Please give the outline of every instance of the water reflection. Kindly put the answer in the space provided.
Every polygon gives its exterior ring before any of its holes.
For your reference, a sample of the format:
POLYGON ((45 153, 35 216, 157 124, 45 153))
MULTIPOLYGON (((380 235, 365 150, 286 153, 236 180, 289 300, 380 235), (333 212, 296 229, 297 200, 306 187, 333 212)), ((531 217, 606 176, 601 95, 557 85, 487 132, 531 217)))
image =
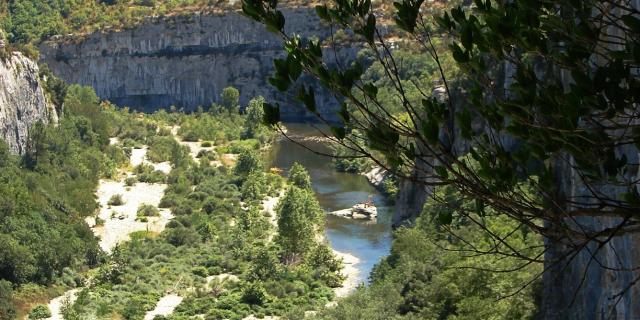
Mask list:
MULTIPOLYGON (((365 201, 371 196, 378 209, 378 218, 376 222, 353 220, 327 215, 326 222, 326 235, 333 248, 339 251, 351 253, 362 261, 357 266, 360 271, 361 282, 366 282, 369 274, 375 264, 383 257, 389 253, 391 241, 391 221, 393 208, 388 206, 383 196, 369 184, 364 176, 353 174, 336 172, 331 166, 331 158, 315 154, 293 142, 283 139, 275 145, 269 160, 271 166, 280 168, 287 171, 294 162, 298 162, 304 165, 309 171, 313 184, 314 190, 321 205, 325 210, 332 211, 348 208, 357 203, 365 201)), ((286 124, 290 134, 299 137, 306 137, 318 135, 317 131, 308 125, 300 124, 286 124)), ((317 141, 305 141, 304 144, 311 149, 326 153, 330 151, 326 145, 317 141)))

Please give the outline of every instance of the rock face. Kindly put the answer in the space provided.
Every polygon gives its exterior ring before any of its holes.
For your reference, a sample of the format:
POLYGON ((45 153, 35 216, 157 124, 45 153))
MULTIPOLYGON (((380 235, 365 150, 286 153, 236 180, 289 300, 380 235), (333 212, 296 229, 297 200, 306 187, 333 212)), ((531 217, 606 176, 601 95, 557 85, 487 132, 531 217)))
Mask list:
POLYGON ((39 77, 39 69, 36 63, 20 53, 14 52, 5 60, 0 59, 0 137, 8 143, 11 152, 22 155, 26 150, 29 128, 35 123, 40 121, 44 123, 57 122, 57 115, 54 107, 47 99, 39 77))
MULTIPOLYGON (((68 82, 92 86, 100 97, 122 106, 126 106, 145 111, 150 111, 171 106, 192 110, 199 106, 207 107, 219 100, 222 89, 228 86, 235 86, 241 93, 241 104, 245 105, 251 97, 262 95, 269 101, 281 102, 283 120, 304 120, 309 118, 301 104, 293 102, 283 94, 277 92, 267 81, 274 69, 272 60, 284 54, 281 40, 262 26, 236 12, 228 12, 220 15, 200 15, 156 18, 133 29, 106 34, 94 33, 78 43, 64 43, 61 39, 45 42, 41 47, 41 57, 55 74, 68 82)), ((329 35, 329 30, 323 27, 311 8, 285 9, 288 33, 329 35)), ((339 103, 324 90, 316 95, 319 113, 336 119, 332 111, 339 103)), ((355 56, 356 50, 345 49, 343 53, 355 56)), ((312 80, 301 79, 307 83, 312 80)))

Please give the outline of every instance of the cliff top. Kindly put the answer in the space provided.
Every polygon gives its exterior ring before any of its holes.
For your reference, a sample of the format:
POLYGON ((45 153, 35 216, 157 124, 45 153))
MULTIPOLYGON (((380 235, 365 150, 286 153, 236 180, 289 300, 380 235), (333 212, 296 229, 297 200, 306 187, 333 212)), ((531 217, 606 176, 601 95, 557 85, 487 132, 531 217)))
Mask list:
MULTIPOLYGON (((217 15, 232 11, 239 12, 241 8, 241 0, 79 0, 58 5, 56 1, 38 0, 16 0, 9 3, 3 2, 0 6, 0 26, 8 31, 8 38, 11 43, 18 44, 35 44, 41 41, 53 38, 57 40, 64 39, 81 40, 87 35, 98 31, 108 33, 129 29, 151 20, 196 14, 207 15, 217 15)), ((313 7, 330 2, 318 0, 280 0, 279 6, 284 8, 313 7)), ((393 6, 392 1, 374 0, 373 4, 378 12, 389 12, 378 18, 383 21, 391 21, 393 6)))

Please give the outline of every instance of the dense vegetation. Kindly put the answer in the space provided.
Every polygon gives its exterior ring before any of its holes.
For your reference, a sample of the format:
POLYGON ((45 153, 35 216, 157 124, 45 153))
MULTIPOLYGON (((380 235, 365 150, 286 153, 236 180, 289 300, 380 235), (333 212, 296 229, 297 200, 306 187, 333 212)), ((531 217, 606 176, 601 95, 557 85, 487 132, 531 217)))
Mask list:
MULTIPOLYGON (((446 198, 436 199, 456 210, 440 212, 440 222, 452 226, 455 211, 466 217, 491 241, 490 250, 474 248, 472 253, 502 255, 500 234, 491 232, 491 219, 477 219, 492 210, 518 227, 545 237, 545 258, 518 246, 508 247, 509 254, 527 263, 545 263, 543 306, 545 318, 585 318, 626 316, 637 317, 637 312, 626 301, 634 300, 638 276, 635 272, 640 262, 624 242, 634 241, 640 206, 636 162, 640 131, 637 124, 640 86, 637 70, 640 63, 640 17, 637 3, 626 1, 466 1, 447 7, 442 2, 406 0, 394 2, 394 21, 402 36, 384 33, 388 26, 379 20, 380 12, 368 1, 335 1, 315 7, 318 17, 348 39, 363 43, 380 66, 384 83, 372 78, 364 70, 362 60, 331 65, 315 35, 305 36, 290 34, 278 0, 243 0, 243 12, 283 38, 287 56, 275 61, 276 70, 269 82, 281 91, 296 90, 298 99, 311 113, 317 109, 314 93, 306 81, 297 81, 303 74, 315 77, 325 87, 348 101, 339 112, 341 122, 330 129, 335 141, 345 147, 358 146, 354 156, 367 157, 391 170, 396 176, 414 182, 419 197, 449 186, 476 205, 462 210, 446 198), (436 86, 419 80, 403 66, 429 60, 436 75, 436 86), (418 48, 425 56, 416 61, 396 47, 418 48), (612 300, 616 303, 593 305, 594 301, 612 300), (362 136, 349 134, 357 129, 362 136)), ((265 121, 277 127, 280 113, 279 105, 265 104, 265 121)), ((338 52, 344 41, 329 44, 338 52)))
POLYGON ((390 256, 377 265, 371 276, 372 284, 366 288, 362 288, 332 309, 327 309, 320 315, 320 319, 534 319, 538 314, 539 282, 535 282, 542 270, 541 265, 524 262, 516 257, 500 254, 502 248, 508 246, 532 255, 540 254, 542 242, 540 237, 494 211, 488 210, 481 216, 476 215, 466 216, 459 213, 476 207, 475 201, 465 197, 449 186, 438 191, 436 197, 427 202, 421 215, 412 227, 402 227, 396 231, 390 256), (488 229, 505 241, 496 248, 493 240, 485 235, 485 231, 472 220, 483 220, 488 229), (446 203, 434 199, 446 199, 446 203))
POLYGON ((23 44, 34 43, 54 35, 65 35, 71 33, 83 33, 111 28, 122 29, 136 24, 153 15, 175 14, 182 11, 191 12, 203 9, 216 10, 226 6, 226 1, 210 0, 74 0, 70 1, 58 0, 14 0, 0 2, 0 28, 4 28, 9 34, 9 40, 14 43, 23 44))
MULTIPOLYGON (((168 187, 159 207, 170 209, 176 217, 160 235, 143 231, 132 236, 132 241, 119 246, 108 263, 97 270, 92 285, 81 292, 76 303, 64 312, 68 319, 104 318, 109 319, 117 314, 126 319, 140 319, 167 291, 186 297, 171 318, 181 319, 188 316, 202 315, 209 319, 239 319, 251 314, 266 315, 300 314, 306 310, 318 309, 334 296, 330 287, 339 286, 341 279, 338 274, 340 265, 325 244, 317 243, 316 236, 320 230, 318 216, 321 211, 312 193, 294 186, 290 187, 277 211, 282 223, 275 241, 271 241, 276 230, 268 220, 275 218, 262 211, 261 202, 266 196, 276 196, 286 184, 280 176, 265 172, 258 149, 241 149, 235 169, 212 166, 209 159, 203 158, 196 164, 185 150, 169 157, 161 156, 158 160, 170 159, 173 169, 167 178, 168 187), (291 236, 298 225, 310 225, 305 236, 309 241, 303 251, 286 245, 299 239, 291 236), (292 216, 303 217, 294 225, 285 223, 292 216), (292 249, 300 258, 294 261, 286 257, 292 249), (314 212, 314 217, 304 216, 314 212)), ((184 115, 159 113, 149 117, 149 121, 167 126, 170 122, 181 125, 181 132, 198 140, 209 137, 212 128, 226 130, 228 139, 239 139, 238 125, 242 126, 243 118, 228 112, 214 117, 208 114, 184 115), (199 124, 199 119, 216 125, 208 128, 199 124)), ((308 174, 300 168, 293 185, 300 180, 309 181, 308 174)), ((141 206, 139 216, 145 217, 149 208, 141 206)), ((154 141, 159 138, 152 134, 145 140, 154 141)))
MULTIPOLYGON (((108 146, 108 138, 112 132, 107 115, 96 102, 95 94, 77 86, 70 86, 65 101, 67 108, 58 126, 35 125, 31 130, 28 152, 21 158, 10 154, 5 143, 0 141, 0 242, 0 281, 10 281, 2 286, 13 287, 30 284, 47 285, 54 283, 65 285, 76 285, 82 282, 80 277, 75 276, 75 272, 95 266, 105 260, 97 245, 97 241, 83 219, 94 212, 97 207, 93 194, 96 188, 98 178, 112 175, 114 171, 125 159, 120 151, 108 146)), ((3 319, 11 317, 11 294, 3 289, 4 293, 0 295, 0 307, 9 309, 0 310, 3 319)), ((16 299, 21 300, 19 291, 16 299)))

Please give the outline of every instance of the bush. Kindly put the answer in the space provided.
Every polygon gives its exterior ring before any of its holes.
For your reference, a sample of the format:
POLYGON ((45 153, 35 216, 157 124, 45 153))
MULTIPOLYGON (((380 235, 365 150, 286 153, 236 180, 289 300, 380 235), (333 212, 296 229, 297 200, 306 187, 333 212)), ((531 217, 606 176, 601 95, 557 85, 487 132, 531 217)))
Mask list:
POLYGON ((29 318, 30 320, 34 320, 45 319, 51 317, 51 312, 48 307, 47 305, 40 304, 33 308, 29 314, 29 318))
POLYGON ((201 147, 206 148, 212 147, 212 142, 209 141, 205 141, 201 143, 201 147))
POLYGON ((198 276, 203 277, 207 277, 209 274, 207 268, 206 268, 202 266, 199 266, 192 268, 192 273, 198 276))
POLYGON ((241 297, 242 302, 252 305, 261 305, 267 301, 267 294, 263 286, 258 282, 253 282, 246 284, 242 291, 242 299, 241 297))
POLYGON ((130 187, 135 185, 135 184, 137 181, 138 180, 134 177, 129 177, 127 178, 126 178, 124 182, 125 182, 125 185, 130 187))
POLYGON ((15 306, 12 304, 12 300, 13 291, 11 282, 4 280, 0 280, 0 320, 7 320, 14 319, 16 314, 15 306))
POLYGON ((124 203, 123 199, 121 194, 115 194, 111 196, 107 203, 108 205, 113 206, 122 206, 124 203))
POLYGON ((141 204, 137 211, 137 217, 141 218, 142 217, 150 217, 159 216, 159 210, 154 206, 146 204, 141 204))
POLYGON ((153 166, 146 164, 139 164, 134 170, 135 175, 136 173, 139 181, 145 183, 164 183, 166 180, 166 174, 159 170, 154 170, 153 166))

